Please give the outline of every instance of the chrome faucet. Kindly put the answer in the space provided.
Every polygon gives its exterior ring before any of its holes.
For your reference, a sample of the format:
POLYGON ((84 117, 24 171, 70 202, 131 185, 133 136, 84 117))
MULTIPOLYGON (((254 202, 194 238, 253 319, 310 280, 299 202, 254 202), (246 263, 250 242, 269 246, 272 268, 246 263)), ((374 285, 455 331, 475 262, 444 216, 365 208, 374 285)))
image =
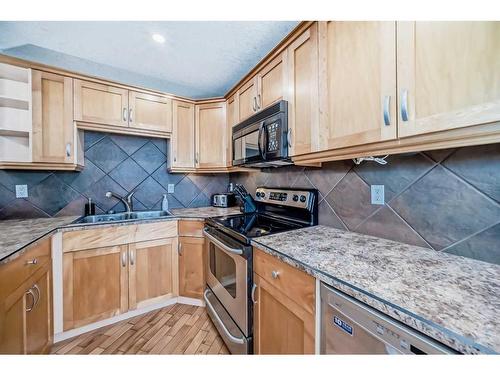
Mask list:
POLYGON ((113 192, 109 191, 105 194, 107 198, 109 198, 113 197, 119 200, 125 205, 127 213, 131 213, 133 211, 133 207, 132 196, 133 196, 135 192, 130 193, 124 197, 121 196, 113 192))

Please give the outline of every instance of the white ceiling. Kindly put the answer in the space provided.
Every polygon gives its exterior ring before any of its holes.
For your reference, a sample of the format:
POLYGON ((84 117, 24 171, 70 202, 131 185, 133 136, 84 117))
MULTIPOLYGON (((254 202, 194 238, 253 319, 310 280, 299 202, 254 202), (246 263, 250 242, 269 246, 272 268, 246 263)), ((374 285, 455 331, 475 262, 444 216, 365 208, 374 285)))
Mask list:
POLYGON ((294 21, 288 22, 244 22, 186 21, 138 22, 130 21, 66 22, 0 22, 0 49, 3 53, 97 76, 195 98, 222 96, 298 24, 294 21), (152 40, 152 33, 159 33, 167 39, 163 45, 152 40))

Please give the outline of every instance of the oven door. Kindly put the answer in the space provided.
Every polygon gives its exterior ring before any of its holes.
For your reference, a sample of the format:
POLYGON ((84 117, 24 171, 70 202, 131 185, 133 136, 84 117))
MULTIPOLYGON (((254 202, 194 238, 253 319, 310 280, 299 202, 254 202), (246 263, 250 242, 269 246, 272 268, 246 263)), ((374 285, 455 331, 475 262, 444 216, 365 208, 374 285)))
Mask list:
POLYGON ((248 287, 247 282, 248 274, 247 260, 243 255, 245 251, 245 246, 229 239, 223 234, 215 230, 207 230, 207 228, 203 231, 206 239, 206 276, 207 284, 245 336, 249 337, 248 310, 248 287))

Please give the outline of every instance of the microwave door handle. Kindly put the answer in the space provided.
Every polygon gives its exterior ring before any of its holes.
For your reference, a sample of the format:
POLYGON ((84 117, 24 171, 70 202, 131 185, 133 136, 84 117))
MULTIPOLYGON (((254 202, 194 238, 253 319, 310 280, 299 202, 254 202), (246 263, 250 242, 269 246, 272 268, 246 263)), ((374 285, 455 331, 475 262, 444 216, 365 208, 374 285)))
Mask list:
POLYGON ((230 253, 238 255, 242 255, 244 250, 232 248, 228 246, 216 238, 211 235, 204 229, 203 231, 205 235, 209 240, 213 242, 224 250, 230 253))
POLYGON ((262 137, 262 133, 264 129, 264 122, 262 122, 259 127, 258 134, 258 148, 259 154, 263 160, 264 158, 264 154, 262 149, 262 145, 261 141, 262 137))
POLYGON ((263 140, 262 145, 263 143, 263 159, 266 160, 267 160, 267 155, 268 137, 268 133, 267 128, 262 122, 263 127, 262 136, 263 140))

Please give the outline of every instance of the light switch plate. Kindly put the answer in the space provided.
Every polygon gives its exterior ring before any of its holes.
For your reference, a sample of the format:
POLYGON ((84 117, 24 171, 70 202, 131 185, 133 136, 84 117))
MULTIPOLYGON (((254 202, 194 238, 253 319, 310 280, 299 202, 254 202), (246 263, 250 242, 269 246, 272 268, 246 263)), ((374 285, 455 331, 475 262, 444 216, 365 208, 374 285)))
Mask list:
POLYGON ((167 192, 171 194, 172 193, 174 193, 175 187, 175 185, 173 184, 168 184, 167 188, 167 192))
POLYGON ((385 203, 384 185, 371 185, 371 204, 378 205, 384 205, 385 203))
POLYGON ((27 198, 28 196, 28 189, 27 185, 15 185, 16 191, 16 198, 27 198))

